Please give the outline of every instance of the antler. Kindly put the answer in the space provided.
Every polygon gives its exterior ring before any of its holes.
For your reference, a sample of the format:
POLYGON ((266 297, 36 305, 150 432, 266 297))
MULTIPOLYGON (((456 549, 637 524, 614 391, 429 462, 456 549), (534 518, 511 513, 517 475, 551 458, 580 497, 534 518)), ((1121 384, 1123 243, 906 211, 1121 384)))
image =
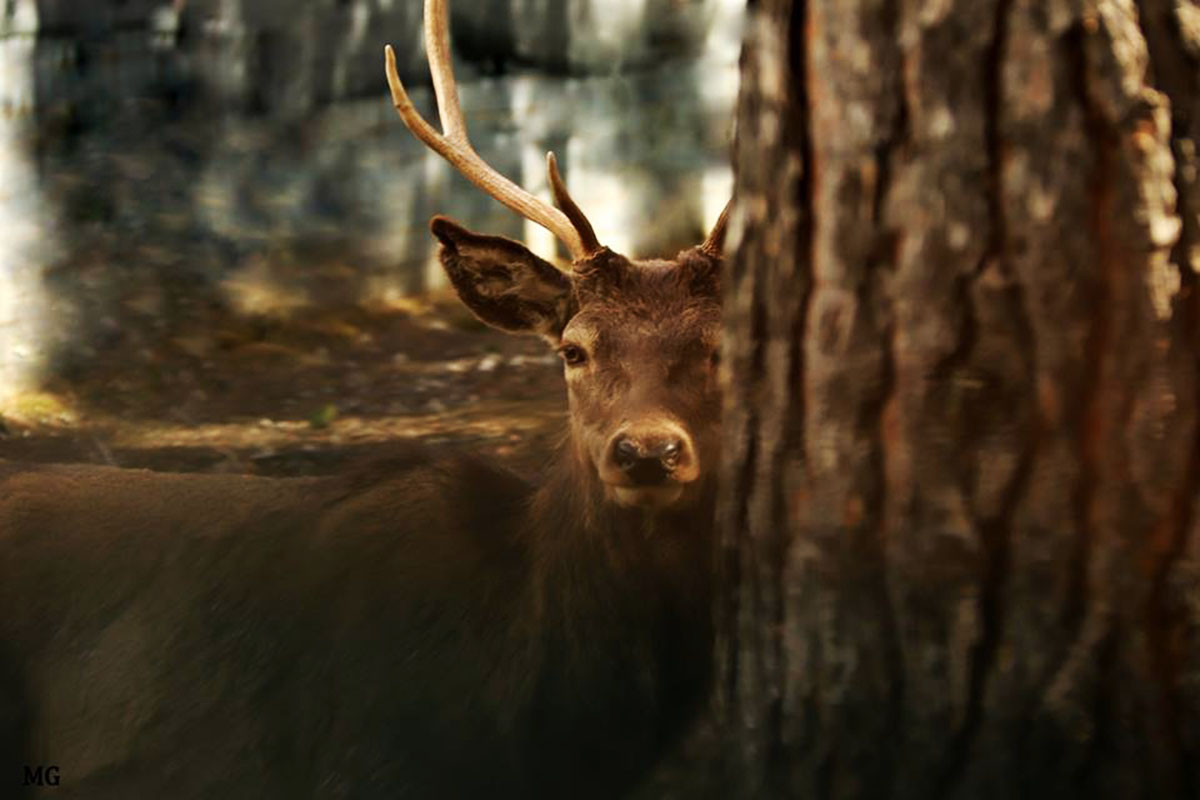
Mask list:
POLYGON ((600 249, 591 225, 569 196, 558 173, 553 154, 548 153, 548 168, 552 190, 562 211, 544 202, 515 184, 486 163, 469 142, 452 70, 446 6, 445 0, 426 0, 424 9, 425 45, 443 131, 439 132, 422 117, 409 98, 397 73, 394 51, 389 44, 385 49, 386 73, 395 108, 408 129, 421 141, 444 158, 469 180, 515 212, 547 229, 565 244, 574 260, 586 258, 600 249))
POLYGON ((714 258, 722 258, 728 223, 733 206, 733 199, 731 198, 723 209, 707 238, 699 247, 702 252, 714 258))

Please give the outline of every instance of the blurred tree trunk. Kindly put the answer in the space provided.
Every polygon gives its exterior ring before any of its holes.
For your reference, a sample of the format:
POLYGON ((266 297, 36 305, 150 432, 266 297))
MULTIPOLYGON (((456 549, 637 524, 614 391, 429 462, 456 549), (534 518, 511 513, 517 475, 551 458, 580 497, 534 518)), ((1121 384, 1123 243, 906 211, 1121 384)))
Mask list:
POLYGON ((1200 798, 1200 451, 1197 432, 1197 269, 1200 263, 1196 145, 1200 138, 1200 7, 1191 0, 761 0, 752 4, 738 118, 737 193, 726 300, 728 385, 722 523, 726 591, 719 606, 721 679, 718 698, 731 796, 823 798, 1200 798))

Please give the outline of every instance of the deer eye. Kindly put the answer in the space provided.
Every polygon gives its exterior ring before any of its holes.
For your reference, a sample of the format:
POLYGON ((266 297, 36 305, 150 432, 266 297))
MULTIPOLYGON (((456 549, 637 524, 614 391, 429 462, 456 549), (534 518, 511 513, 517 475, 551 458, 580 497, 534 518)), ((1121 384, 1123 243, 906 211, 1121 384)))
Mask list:
POLYGON ((571 366, 577 366, 583 364, 587 359, 587 355, 583 348, 573 344, 565 344, 559 348, 559 352, 566 365, 571 366))
POLYGON ((719 349, 714 349, 710 354, 709 358, 711 367, 715 369, 720 365, 721 359, 721 354, 719 349))

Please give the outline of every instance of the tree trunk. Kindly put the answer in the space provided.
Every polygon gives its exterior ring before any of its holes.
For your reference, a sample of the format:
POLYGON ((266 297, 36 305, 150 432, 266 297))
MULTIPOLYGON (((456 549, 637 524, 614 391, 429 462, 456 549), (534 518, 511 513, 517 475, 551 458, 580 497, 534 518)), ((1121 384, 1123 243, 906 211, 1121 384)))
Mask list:
POLYGON ((724 593, 720 606, 718 710, 732 796, 823 798, 1200 798, 1200 438, 1197 433, 1200 89, 1200 4, 1183 0, 762 0, 752 4, 738 116, 737 195, 726 296, 728 381, 722 509, 724 593))

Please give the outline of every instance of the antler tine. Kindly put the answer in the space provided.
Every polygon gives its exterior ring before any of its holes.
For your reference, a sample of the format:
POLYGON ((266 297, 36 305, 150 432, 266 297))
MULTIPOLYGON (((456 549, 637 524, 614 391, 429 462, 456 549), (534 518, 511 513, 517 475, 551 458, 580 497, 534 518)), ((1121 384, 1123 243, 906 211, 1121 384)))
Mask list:
POLYGON ((424 35, 426 52, 435 93, 439 115, 446 137, 470 147, 466 126, 458 96, 456 82, 453 74, 449 35, 449 17, 445 0, 427 0, 424 6, 424 35))
POLYGON ((711 257, 718 258, 723 257, 724 245, 729 219, 733 205, 732 197, 723 209, 705 241, 700 246, 700 250, 711 257))
POLYGON ((385 68, 394 106, 407 128, 422 142, 440 155, 473 183, 515 212, 547 229, 563 242, 575 262, 590 255, 599 247, 588 223, 572 202, 570 215, 540 200, 502 175, 484 161, 474 149, 469 140, 452 70, 446 6, 445 0, 426 0, 424 11, 426 50, 444 133, 440 133, 423 118, 412 103, 397 73, 394 51, 390 45, 385 47, 385 68), (586 228, 578 228, 578 220, 582 220, 586 228))
POLYGON ((547 160, 547 173, 556 204, 571 222, 580 237, 585 252, 589 255, 601 249, 599 242, 589 221, 568 193, 566 186, 559 172, 554 152, 548 152, 546 156, 547 160))

